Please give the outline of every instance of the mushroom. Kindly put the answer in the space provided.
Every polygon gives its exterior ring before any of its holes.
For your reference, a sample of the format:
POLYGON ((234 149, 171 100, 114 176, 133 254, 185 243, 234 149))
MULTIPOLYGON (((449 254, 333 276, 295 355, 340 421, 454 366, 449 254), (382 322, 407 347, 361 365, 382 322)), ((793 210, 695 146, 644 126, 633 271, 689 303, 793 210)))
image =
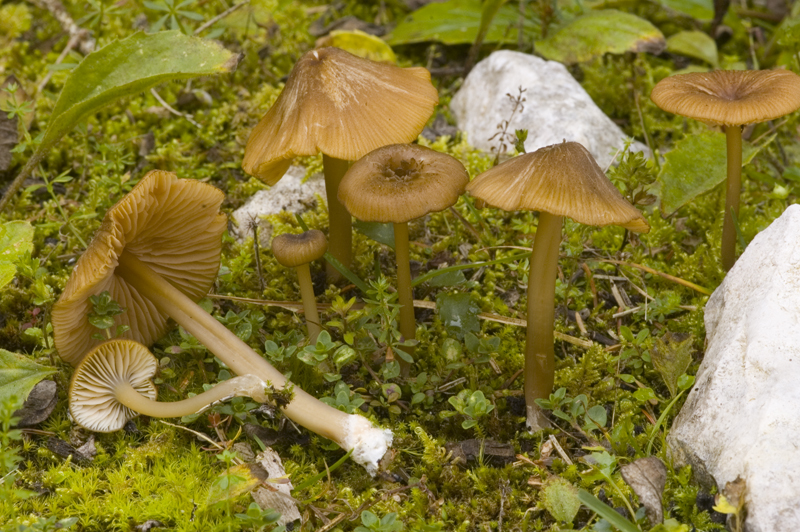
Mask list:
POLYGON ((563 217, 567 216, 580 223, 602 227, 611 224, 618 225, 635 232, 648 232, 649 226, 639 211, 626 201, 601 170, 589 152, 580 143, 564 142, 513 158, 477 176, 466 188, 470 194, 492 206, 508 211, 527 210, 539 211, 539 219, 531 256, 527 300, 527 320, 524 381, 528 428, 533 431, 545 428, 548 424, 535 400, 547 398, 552 391, 555 371, 554 346, 554 311, 555 283, 563 217))
POLYGON ((699 120, 711 125, 721 126, 726 134, 727 146, 727 186, 721 250, 722 263, 725 270, 730 270, 736 260, 735 253, 736 236, 732 212, 738 217, 741 185, 742 150, 742 126, 779 118, 800 108, 800 76, 788 70, 767 70, 763 71, 718 71, 677 75, 663 79, 653 88, 650 97, 655 104, 665 111, 699 120))
MULTIPOLYGON (((323 48, 306 52, 295 65, 280 96, 251 133, 245 151, 242 168, 271 186, 281 178, 295 157, 323 154, 323 160, 330 225, 329 236, 331 254, 348 268, 352 261, 352 233, 350 216, 337 199, 339 183, 348 167, 348 161, 354 161, 380 146, 401 142, 409 142, 417 138, 438 102, 438 94, 430 81, 430 73, 424 68, 402 68, 357 57, 337 48, 323 48)), ((327 270, 329 279, 340 279, 339 273, 329 263, 327 270)))
POLYGON ((259 378, 253 375, 238 376, 225 381, 207 391, 185 400, 174 402, 156 402, 157 391, 151 379, 156 373, 158 362, 145 346, 132 340, 117 339, 104 342, 90 351, 78 365, 72 378, 69 391, 70 412, 77 423, 85 428, 97 432, 112 432, 120 429, 131 419, 140 414, 161 418, 178 417, 199 412, 218 402, 237 396, 248 396, 260 403, 266 402, 268 397, 264 390, 269 386, 259 378))
POLYGON ((322 257, 326 252, 328 245, 325 234, 318 230, 309 230, 298 235, 290 234, 283 234, 274 238, 272 242, 272 251, 277 261, 283 266, 295 268, 297 273, 308 332, 308 338, 311 345, 315 344, 321 329, 310 272, 309 263, 322 257))
MULTIPOLYGON (((52 320, 56 345, 62 358, 75 366, 98 341, 91 338, 94 331, 87 319, 90 296, 106 291, 128 311, 115 317, 131 329, 124 336, 147 345, 167 332, 167 318, 172 318, 195 337, 238 375, 256 375, 279 391, 290 386, 284 376, 221 323, 194 302, 206 293, 215 279, 220 259, 221 235, 226 226, 226 217, 218 211, 224 196, 218 189, 197 181, 176 178, 174 173, 153 170, 108 212, 90 245, 78 261, 53 311, 52 320)), ((368 420, 357 415, 349 415, 323 403, 293 385, 293 398, 283 409, 287 417, 314 432, 335 442, 347 450, 354 449, 353 458, 374 474, 378 461, 391 443, 391 432, 374 428, 368 420)))
MULTIPOLYGON (((470 179, 463 165, 453 157, 418 145, 397 144, 381 147, 371 152, 352 165, 343 178, 339 190, 339 199, 351 215, 363 221, 393 223, 397 269, 397 287, 400 306, 399 319, 400 331, 406 340, 414 340, 416 328, 413 306, 408 230, 408 222, 432 212, 440 211, 456 203, 470 179)), ((408 362, 401 360, 402 373, 407 376, 410 366, 408 362)))

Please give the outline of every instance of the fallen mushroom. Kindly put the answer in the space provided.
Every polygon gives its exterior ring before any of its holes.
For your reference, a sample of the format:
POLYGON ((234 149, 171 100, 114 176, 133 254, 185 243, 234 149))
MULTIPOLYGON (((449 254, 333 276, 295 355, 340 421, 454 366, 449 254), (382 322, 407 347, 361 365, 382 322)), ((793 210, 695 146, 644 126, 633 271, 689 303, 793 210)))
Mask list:
MULTIPOLYGON (((414 340, 416 331, 411 280, 408 222, 432 212, 440 211, 456 203, 470 179, 463 165, 453 157, 421 146, 408 144, 396 144, 376 149, 357 161, 346 173, 339 188, 339 199, 351 215, 363 221, 393 223, 397 269, 397 287, 400 306, 399 319, 400 331, 406 340, 414 340)), ((410 363, 401 359, 401 367, 404 375, 408 374, 410 363)))
POLYGON ((158 361, 143 344, 130 340, 116 339, 102 343, 87 354, 76 368, 71 381, 69 392, 70 413, 77 423, 87 429, 97 432, 112 432, 120 429, 131 419, 140 414, 160 418, 180 417, 202 411, 216 403, 237 396, 247 396, 260 403, 266 402, 268 397, 265 391, 269 386, 255 375, 245 375, 231 378, 202 393, 181 401, 171 402, 156 402, 157 391, 151 379, 156 373, 158 361))
POLYGON ((527 300, 527 320, 524 381, 528 428, 533 431, 545 428, 548 424, 535 400, 547 398, 553 389, 555 368, 554 347, 554 312, 555 284, 563 217, 567 216, 580 223, 597 226, 618 225, 635 232, 648 232, 649 226, 639 211, 626 201, 601 170, 589 152, 580 143, 564 142, 513 158, 477 176, 466 187, 467 192, 490 205, 507 211, 528 210, 539 211, 539 219, 531 256, 527 300))
MULTIPOLYGON (((78 261, 53 311, 52 319, 55 342, 61 357, 75 366, 87 352, 99 343, 90 336, 95 332, 88 321, 89 298, 106 290, 127 311, 114 318, 131 329, 123 336, 148 345, 167 332, 167 318, 172 318, 195 337, 238 375, 252 374, 270 383, 277 392, 291 386, 284 376, 221 323, 194 302, 207 293, 216 276, 220 259, 221 235, 226 225, 226 217, 218 211, 224 195, 216 188, 194 180, 180 180, 171 172, 151 171, 107 213, 91 244, 78 261)), ((353 458, 371 473, 376 471, 377 463, 392 442, 391 431, 374 428, 367 419, 357 415, 349 415, 323 403, 293 385, 293 399, 282 408, 286 416, 306 428, 335 442, 346 450, 353 449, 353 458)))
MULTIPOLYGON (((352 240, 351 217, 337 198, 339 184, 348 167, 348 161, 355 161, 378 147, 394 143, 412 141, 420 134, 438 101, 438 94, 430 81, 430 73, 424 68, 400 68, 393 65, 366 60, 337 48, 322 48, 307 52, 296 63, 280 96, 252 132, 246 146, 242 168, 271 186, 281 178, 295 157, 323 154, 323 159, 330 227, 329 236, 331 254, 346 266, 350 266, 352 258, 352 240)), ((328 278, 340 279, 339 272, 328 265, 328 278)))
POLYGON ((710 125, 721 126, 726 134, 727 144, 727 176, 726 199, 721 247, 722 264, 725 270, 730 270, 736 259, 735 252, 736 236, 733 215, 739 216, 742 158, 742 126, 774 119, 795 111, 800 107, 800 76, 787 70, 744 71, 717 71, 676 75, 661 80, 653 89, 650 96, 651 100, 663 110, 702 121, 710 125))
POLYGON ((310 344, 314 345, 321 330, 320 320, 317 310, 315 295, 310 273, 309 263, 322 257, 327 250, 328 244, 324 234, 318 230, 309 230, 298 235, 290 234, 283 234, 274 238, 272 242, 272 251, 277 261, 283 266, 295 268, 297 273, 308 332, 308 339, 310 344))

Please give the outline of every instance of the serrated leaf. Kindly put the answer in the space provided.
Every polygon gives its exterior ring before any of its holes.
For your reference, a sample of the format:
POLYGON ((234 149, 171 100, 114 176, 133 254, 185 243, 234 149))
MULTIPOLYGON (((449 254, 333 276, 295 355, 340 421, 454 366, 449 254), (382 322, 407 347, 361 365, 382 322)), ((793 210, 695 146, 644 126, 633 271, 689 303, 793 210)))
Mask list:
MULTIPOLYGON (((707 130, 697 135, 691 135, 676 143, 675 148, 664 156, 666 161, 658 178, 661 189, 661 211, 663 215, 669 215, 699 195, 709 191, 725 180, 727 175, 726 148, 726 137, 724 133, 707 130)), ((759 151, 772 140, 768 139, 757 147, 743 141, 743 165, 748 164, 759 151)))
MULTIPOLYGON (((448 45, 459 44, 470 44, 474 42, 478 34, 482 18, 482 6, 480 0, 449 0, 441 3, 431 3, 405 17, 395 28, 386 40, 389 45, 397 45, 431 41, 437 41, 448 45)), ((519 15, 516 5, 506 5, 497 12, 483 40, 484 43, 517 43, 519 15)), ((524 22, 524 33, 528 39, 539 32, 538 24, 526 18, 524 22)))
POLYGON ((620 54, 627 52, 648 52, 657 54, 663 51, 666 45, 664 37, 660 30, 648 21, 634 15, 616 10, 615 9, 592 11, 574 20, 549 37, 535 44, 537 52, 549 59, 569 64, 587 61, 607 53, 620 54))
POLYGON ((663 337, 656 340, 651 353, 651 359, 655 368, 661 375, 670 393, 674 397, 678 390, 678 380, 686 372, 692 360, 693 343, 691 335, 684 337, 668 332, 663 337))
POLYGON ((705 61, 715 68, 718 68, 718 53, 716 42, 708 35, 701 31, 681 31, 669 37, 666 42, 668 52, 685 56, 705 61))
POLYGON ((559 522, 571 524, 580 508, 581 502, 578 497, 578 489, 566 480, 560 477, 551 477, 546 480, 542 486, 540 496, 541 503, 548 512, 559 522))
POLYGON ((56 372, 56 368, 44 366, 35 363, 26 357, 0 348, 0 402, 7 400, 12 395, 24 400, 36 384, 46 377, 56 372))
POLYGON ((466 293, 458 293, 452 294, 442 293, 437 296, 437 307, 439 315, 449 335, 453 336, 459 340, 463 340, 466 334, 470 332, 475 333, 480 331, 480 324, 477 316, 480 312, 480 308, 472 299, 470 294, 466 293))

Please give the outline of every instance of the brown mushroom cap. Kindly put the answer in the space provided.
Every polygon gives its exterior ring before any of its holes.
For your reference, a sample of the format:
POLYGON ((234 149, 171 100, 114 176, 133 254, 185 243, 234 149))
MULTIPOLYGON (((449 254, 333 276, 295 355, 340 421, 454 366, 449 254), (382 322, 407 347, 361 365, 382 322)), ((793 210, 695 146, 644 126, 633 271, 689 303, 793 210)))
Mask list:
POLYGON ((513 158, 478 175, 465 187, 469 193, 491 205, 507 211, 527 210, 547 212, 551 214, 569 217, 580 223, 597 226, 618 225, 635 232, 647 232, 650 228, 641 213, 626 200, 605 175, 589 152, 580 144, 573 141, 553 145, 513 158))
POLYGON ((274 238, 272 242, 272 247, 273 253, 277 261, 282 265, 286 267, 296 267, 311 262, 320 258, 324 255, 328 247, 328 242, 323 232, 315 229, 298 234, 283 234, 274 238))
POLYGON ((148 345, 167 331, 167 316, 158 312, 153 304, 114 273, 124 250, 130 252, 191 299, 198 300, 208 292, 218 272, 220 260, 221 236, 226 226, 226 217, 218 211, 225 195, 215 187, 196 181, 177 178, 175 174, 157 170, 149 173, 123 198, 107 212, 101 226, 87 249, 78 261, 53 311, 52 318, 56 346, 62 359, 75 366, 89 350, 101 342, 90 337, 99 331, 89 323, 87 316, 92 307, 89 297, 106 291, 127 311, 116 317, 117 323, 127 325, 131 328, 123 336, 148 345))
POLYGON ((431 212, 440 211, 456 203, 469 180, 467 171, 459 161, 449 155, 417 145, 397 144, 379 148, 371 152, 353 164, 342 179, 338 194, 339 200, 354 217, 364 221, 402 223, 421 217, 431 212))
POLYGON ((438 102, 438 94, 430 81, 430 74, 424 67, 402 68, 357 57, 337 48, 323 48, 310 51, 303 55, 293 69, 280 96, 252 132, 248 141, 242 165, 245 171, 270 185, 276 183, 288 169, 294 157, 314 155, 320 152, 337 159, 356 160, 380 146, 401 142, 409 142, 417 138, 438 102))
POLYGON ((756 123, 781 117, 800 108, 800 76, 787 70, 739 71, 720 71, 702 73, 691 73, 672 76, 661 80, 653 89, 650 97, 655 104, 665 111, 699 120, 711 125, 729 126, 756 123))
POLYGON ((151 379, 155 375, 158 364, 157 360, 143 345, 130 340, 104 342, 91 350, 78 365, 72 378, 68 395, 70 412, 75 421, 86 429, 97 432, 112 432, 120 429, 130 420, 140 415, 118 402, 114 392, 114 385, 120 382, 127 382, 142 395, 152 400, 156 399, 157 391, 151 379))

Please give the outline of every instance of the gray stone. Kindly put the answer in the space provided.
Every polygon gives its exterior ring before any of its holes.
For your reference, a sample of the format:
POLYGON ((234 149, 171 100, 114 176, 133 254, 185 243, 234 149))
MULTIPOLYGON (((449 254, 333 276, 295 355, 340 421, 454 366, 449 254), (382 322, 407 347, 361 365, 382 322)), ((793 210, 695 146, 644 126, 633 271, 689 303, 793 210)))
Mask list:
MULTIPOLYGON (((511 51, 497 51, 476 65, 465 80, 461 88, 453 98, 450 106, 458 127, 467 134, 467 139, 473 147, 486 151, 499 151, 502 133, 498 126, 508 122, 504 151, 513 151, 515 129, 527 129, 526 151, 530 152, 565 140, 578 142, 589 150, 603 169, 611 163, 615 153, 624 145, 626 135, 594 103, 591 98, 561 63, 545 60, 532 55, 511 51), (518 96, 520 87, 525 90, 522 110, 512 114, 514 106, 512 98, 518 96)), ((637 142, 631 147, 638 151, 647 150, 645 146, 637 142)))
POLYGON ((242 243, 248 238, 253 236, 253 223, 257 223, 259 228, 259 244, 266 248, 270 247, 272 236, 272 226, 266 217, 285 211, 291 213, 301 213, 316 207, 317 197, 325 198, 325 185, 323 176, 319 174, 312 175, 305 183, 306 168, 300 166, 291 166, 284 176, 274 185, 267 190, 261 190, 254 195, 241 207, 231 214, 234 221, 231 235, 242 243))
POLYGON ((747 511, 745 532, 795 532, 800 529, 800 414, 800 260, 800 206, 794 204, 754 239, 710 299, 705 310, 707 349, 693 389, 669 433, 668 442, 671 456, 677 465, 690 464, 701 482, 723 488, 740 477, 746 484, 745 507, 747 511))

